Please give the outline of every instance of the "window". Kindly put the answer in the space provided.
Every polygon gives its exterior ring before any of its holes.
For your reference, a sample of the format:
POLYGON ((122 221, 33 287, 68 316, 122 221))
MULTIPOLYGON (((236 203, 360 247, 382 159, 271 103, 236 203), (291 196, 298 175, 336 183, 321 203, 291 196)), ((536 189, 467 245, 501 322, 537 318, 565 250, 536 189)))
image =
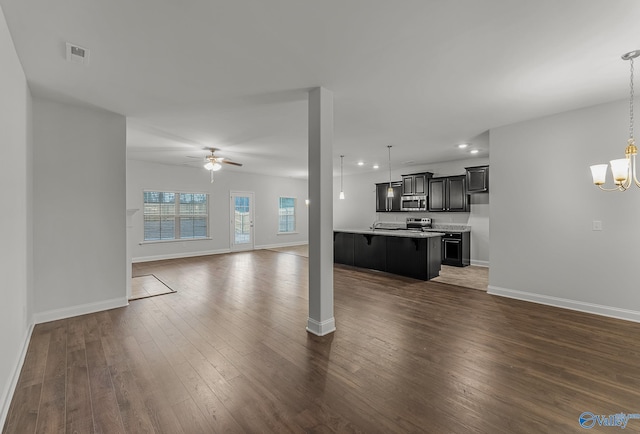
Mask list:
POLYGON ((279 222, 278 233, 290 233, 295 231, 295 211, 296 199, 289 197, 279 197, 279 222))
POLYGON ((206 238, 208 234, 208 195, 201 193, 187 193, 144 191, 144 241, 152 241, 182 239, 193 239, 206 238))

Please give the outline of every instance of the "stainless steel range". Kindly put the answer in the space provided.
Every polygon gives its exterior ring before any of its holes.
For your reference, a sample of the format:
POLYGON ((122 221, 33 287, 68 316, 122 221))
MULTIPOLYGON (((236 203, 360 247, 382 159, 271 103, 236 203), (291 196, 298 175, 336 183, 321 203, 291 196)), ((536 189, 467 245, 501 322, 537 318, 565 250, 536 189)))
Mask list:
POLYGON ((450 229, 445 229, 440 226, 433 228, 433 222, 431 218, 420 218, 410 217, 406 219, 406 226, 408 230, 441 232, 445 235, 442 236, 442 264, 462 267, 470 265, 470 233, 468 230, 450 229))
POLYGON ((425 217, 420 218, 414 217, 408 217, 406 220, 406 226, 408 230, 424 231, 422 229, 428 229, 432 227, 432 219, 425 217))

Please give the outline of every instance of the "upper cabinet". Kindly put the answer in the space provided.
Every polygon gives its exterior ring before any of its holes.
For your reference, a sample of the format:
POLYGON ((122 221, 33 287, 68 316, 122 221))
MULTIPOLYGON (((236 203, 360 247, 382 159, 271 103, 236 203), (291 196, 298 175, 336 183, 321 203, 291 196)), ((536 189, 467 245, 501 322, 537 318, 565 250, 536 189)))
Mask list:
POLYGON ((399 181, 395 181, 391 183, 394 194, 394 198, 387 198, 387 191, 390 184, 388 183, 380 183, 376 184, 376 212, 401 212, 402 183, 399 181))
POLYGON ((419 199, 423 202, 427 199, 427 207, 417 209, 405 204, 405 211, 454 212, 470 212, 470 193, 488 192, 489 178, 489 165, 484 166, 466 167, 466 174, 434 178, 432 172, 424 172, 402 175, 402 181, 395 181, 391 183, 394 193, 394 198, 387 198, 387 190, 390 184, 388 182, 376 184, 376 212, 402 212, 402 198, 407 203, 419 199), (421 198, 410 198, 406 196, 424 196, 421 198))
POLYGON ((428 195, 428 181, 433 175, 433 173, 427 172, 423 172, 421 173, 412 174, 406 175, 402 175, 402 194, 406 196, 407 195, 413 196, 416 195, 428 195))
POLYGON ((465 168, 466 170, 467 192, 472 193, 489 192, 489 166, 476 166, 474 167, 469 167, 465 168))
POLYGON ((452 212, 469 212, 469 202, 466 187, 466 175, 460 175, 454 176, 438 178, 432 178, 428 180, 429 211, 434 212, 441 212, 445 211, 452 212))

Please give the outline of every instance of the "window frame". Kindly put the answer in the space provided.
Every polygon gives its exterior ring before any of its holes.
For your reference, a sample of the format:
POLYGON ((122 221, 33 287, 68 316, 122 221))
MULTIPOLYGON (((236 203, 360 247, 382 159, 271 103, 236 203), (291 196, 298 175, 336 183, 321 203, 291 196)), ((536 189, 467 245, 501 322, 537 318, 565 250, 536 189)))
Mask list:
MULTIPOLYGON (((296 197, 292 196, 278 196, 278 228, 277 234, 280 235, 293 234, 297 234, 297 206, 298 202, 296 197), (292 217, 293 223, 293 228, 290 230, 281 230, 282 226, 282 217, 292 217), (293 199, 293 206, 285 208, 282 207, 282 199, 293 199), (290 214, 282 215, 281 211, 285 209, 292 209, 294 213, 290 214)), ((285 224, 287 227, 290 223, 286 220, 285 224)))
MULTIPOLYGON (((171 190, 163 191, 155 189, 145 189, 143 192, 143 204, 142 208, 143 230, 142 242, 139 244, 192 241, 207 240, 211 240, 210 235, 210 195, 205 192, 171 190), (150 215, 155 216, 155 214, 150 214, 146 212, 146 204, 154 202, 146 202, 146 193, 173 194, 174 198, 173 202, 163 202, 173 204, 174 210, 173 214, 164 214, 173 220, 173 238, 159 238, 147 239, 146 221, 146 217, 150 215), (181 231, 181 219, 192 218, 195 217, 204 217, 205 226, 205 236, 183 237, 181 231), (203 195, 205 199, 204 213, 188 214, 181 213, 181 195, 203 195)), ((162 213, 159 218, 162 218, 162 213)))

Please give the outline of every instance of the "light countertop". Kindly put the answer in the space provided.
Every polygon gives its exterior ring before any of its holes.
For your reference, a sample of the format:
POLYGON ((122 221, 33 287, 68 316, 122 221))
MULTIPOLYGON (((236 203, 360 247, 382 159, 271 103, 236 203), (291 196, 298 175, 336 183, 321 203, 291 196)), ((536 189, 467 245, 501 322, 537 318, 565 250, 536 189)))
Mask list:
POLYGON ((354 233, 358 234, 371 235, 379 235, 400 237, 417 238, 428 238, 435 237, 444 236, 445 234, 441 232, 425 232, 406 230, 368 229, 334 229, 334 232, 354 233))
POLYGON ((470 229, 446 229, 433 228, 429 229, 424 229, 425 231, 430 232, 438 232, 455 233, 459 233, 470 232, 470 229))

